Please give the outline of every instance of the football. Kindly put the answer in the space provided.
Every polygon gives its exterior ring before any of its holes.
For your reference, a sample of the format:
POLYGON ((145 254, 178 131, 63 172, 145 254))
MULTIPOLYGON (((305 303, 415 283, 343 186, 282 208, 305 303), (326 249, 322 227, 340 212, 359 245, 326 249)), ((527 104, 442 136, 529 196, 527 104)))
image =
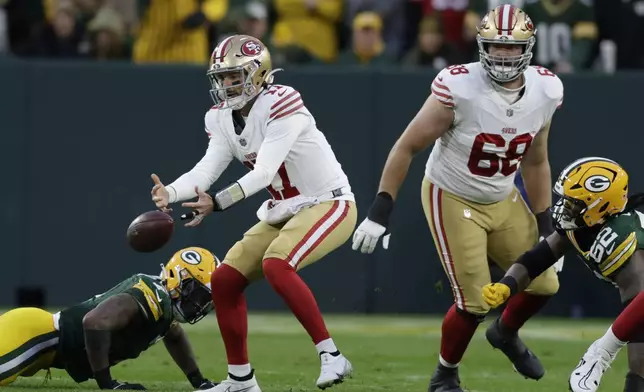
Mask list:
POLYGON ((170 239, 174 230, 174 220, 170 215, 161 211, 156 210, 143 213, 134 219, 127 229, 127 239, 130 246, 136 251, 147 253, 156 251, 165 245, 170 239))

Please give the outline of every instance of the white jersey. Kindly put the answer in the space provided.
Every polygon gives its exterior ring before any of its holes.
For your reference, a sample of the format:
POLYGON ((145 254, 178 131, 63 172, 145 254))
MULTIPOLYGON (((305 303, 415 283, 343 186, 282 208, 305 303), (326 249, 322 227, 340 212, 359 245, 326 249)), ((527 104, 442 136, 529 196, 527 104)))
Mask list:
POLYGON ((215 182, 234 157, 252 171, 238 181, 247 198, 265 186, 274 200, 284 200, 298 195, 348 200, 354 200, 347 178, 324 135, 317 127, 314 118, 304 105, 300 93, 288 86, 272 85, 258 95, 245 121, 245 128, 235 127, 232 110, 214 106, 205 114, 205 128, 210 138, 208 149, 202 160, 190 171, 168 186, 171 202, 185 200, 196 196, 194 186, 206 190, 215 182))
POLYGON ((432 84, 432 95, 442 103, 454 110, 455 118, 452 127, 436 141, 427 163, 425 177, 439 187, 470 201, 487 204, 504 200, 513 189, 515 176, 521 160, 537 134, 551 119, 555 111, 563 102, 563 86, 559 78, 547 69, 539 67, 529 67, 525 72, 525 88, 520 100, 510 104, 495 87, 480 62, 463 65, 451 66, 444 69, 437 75, 432 84))

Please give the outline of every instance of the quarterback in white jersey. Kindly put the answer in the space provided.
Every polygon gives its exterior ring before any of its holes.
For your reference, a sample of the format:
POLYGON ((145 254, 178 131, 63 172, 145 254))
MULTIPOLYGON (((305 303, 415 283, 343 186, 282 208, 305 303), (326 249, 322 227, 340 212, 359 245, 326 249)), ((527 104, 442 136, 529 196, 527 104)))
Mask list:
MULTIPOLYGON (((432 83, 430 96, 393 147, 382 174, 378 193, 367 217, 353 234, 353 249, 371 254, 381 236, 385 249, 389 243, 388 222, 396 196, 405 178, 414 155, 433 145, 422 183, 422 204, 441 261, 452 289, 454 301, 443 322, 439 362, 430 382, 429 392, 461 392, 458 366, 478 325, 490 309, 480 294, 483 286, 491 281, 487 257, 506 270, 516 258, 534 246, 540 236, 547 237, 553 230, 549 208, 551 204, 551 180, 547 149, 547 142, 552 116, 563 100, 563 85, 556 75, 544 68, 530 66, 536 30, 528 15, 514 5, 506 4, 492 9, 478 25, 479 62, 447 67, 438 74, 432 83), (534 214, 528 207, 513 182, 519 165, 534 214)), ((539 360, 518 337, 518 329, 559 290, 556 270, 552 267, 535 279, 527 291, 511 299, 502 315, 490 325, 486 334, 488 341, 506 355, 519 373, 528 378, 540 379, 545 371, 539 360)))
POLYGON ((209 213, 227 209, 265 188, 272 195, 257 211, 259 221, 227 253, 222 263, 211 276, 212 297, 228 360, 228 377, 209 392, 261 392, 246 352, 247 314, 244 291, 249 284, 263 276, 284 300, 313 340, 321 362, 321 372, 316 384, 321 388, 331 387, 351 375, 352 366, 336 347, 327 330, 313 294, 296 272, 320 259, 347 241, 355 227, 357 216, 355 201, 348 180, 325 137, 318 129, 299 92, 288 86, 273 84, 273 71, 269 52, 257 38, 244 35, 234 35, 223 40, 214 50, 208 74, 213 87, 211 93, 216 105, 205 115, 205 128, 210 140, 205 156, 193 169, 165 187, 155 174, 152 198, 158 208, 168 210, 168 204, 199 196, 197 201, 181 204, 194 210, 181 218, 193 218, 186 226, 197 226, 209 213), (221 175, 234 157, 251 170, 232 185, 211 194, 205 192, 221 175))

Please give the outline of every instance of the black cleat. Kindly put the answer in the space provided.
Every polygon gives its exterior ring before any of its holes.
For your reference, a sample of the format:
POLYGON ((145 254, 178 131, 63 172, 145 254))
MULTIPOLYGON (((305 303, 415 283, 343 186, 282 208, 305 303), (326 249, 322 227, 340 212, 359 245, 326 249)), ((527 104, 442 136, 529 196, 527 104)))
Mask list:
POLYGON ((428 392, 465 392, 460 386, 460 379, 458 373, 458 368, 449 368, 444 366, 439 363, 431 378, 428 392))
POLYGON ((500 318, 497 318, 488 328, 486 332, 486 337, 488 341, 493 347, 502 351, 513 364, 516 371, 527 378, 538 380, 544 376, 545 370, 539 359, 527 347, 520 338, 516 332, 507 330, 500 324, 500 318))

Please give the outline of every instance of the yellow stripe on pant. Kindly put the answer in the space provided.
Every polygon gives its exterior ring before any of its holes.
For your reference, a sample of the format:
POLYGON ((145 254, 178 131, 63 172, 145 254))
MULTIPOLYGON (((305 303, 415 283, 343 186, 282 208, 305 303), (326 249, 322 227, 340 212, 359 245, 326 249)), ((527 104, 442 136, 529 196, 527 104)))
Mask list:
POLYGON ((35 308, 17 308, 0 316, 0 386, 12 383, 20 376, 29 377, 41 370, 46 370, 52 366, 59 340, 59 333, 55 328, 53 315, 41 309, 35 308))

